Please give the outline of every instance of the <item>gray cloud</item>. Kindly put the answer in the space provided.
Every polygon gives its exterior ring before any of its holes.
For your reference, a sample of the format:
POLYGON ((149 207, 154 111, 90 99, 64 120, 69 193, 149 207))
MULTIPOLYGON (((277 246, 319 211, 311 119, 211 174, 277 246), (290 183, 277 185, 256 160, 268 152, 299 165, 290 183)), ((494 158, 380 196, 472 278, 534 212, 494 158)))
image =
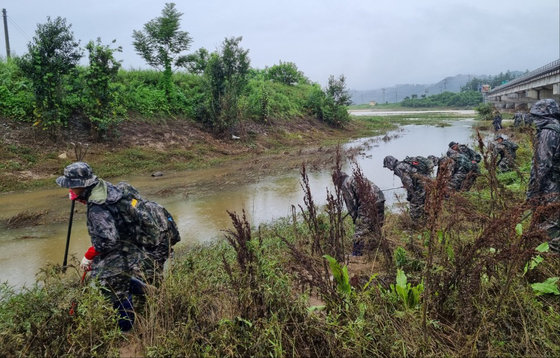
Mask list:
MULTIPOLYGON (((189 32, 193 38, 192 51, 204 46, 209 50, 216 50, 226 37, 243 36, 242 47, 248 49, 253 67, 262 68, 276 64, 281 60, 294 62, 312 80, 324 85, 330 75, 345 74, 350 89, 371 89, 406 83, 432 83, 456 74, 495 74, 508 70, 532 70, 560 57, 560 0, 421 0, 352 0, 346 1, 320 0, 259 0, 207 0, 203 1, 176 1, 177 7, 182 13, 182 30, 189 32)), ((6 0, 1 5, 8 11, 11 52, 21 55, 27 51, 27 44, 33 37, 37 24, 46 22, 47 16, 66 18, 81 46, 99 37, 107 44, 115 38, 124 52, 118 55, 125 68, 147 68, 144 62, 135 52, 132 46, 132 31, 141 29, 144 24, 160 14, 165 1, 99 0, 90 2, 71 0, 6 0)), ((5 56, 4 36, 0 36, 0 53, 5 56)))

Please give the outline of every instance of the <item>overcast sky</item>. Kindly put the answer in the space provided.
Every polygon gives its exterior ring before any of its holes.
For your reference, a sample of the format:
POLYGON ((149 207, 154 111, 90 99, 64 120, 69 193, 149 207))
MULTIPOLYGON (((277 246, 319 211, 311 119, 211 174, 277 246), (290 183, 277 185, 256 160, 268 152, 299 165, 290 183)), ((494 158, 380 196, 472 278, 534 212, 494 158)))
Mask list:
MULTIPOLYGON (((360 90, 375 89, 400 84, 432 84, 455 74, 493 75, 510 70, 532 70, 560 58, 560 0, 285 0, 202 0, 178 1, 175 6, 182 13, 181 30, 189 32, 193 40, 191 51, 203 47, 211 51, 218 49, 225 37, 242 36, 241 47, 248 49, 252 67, 262 68, 283 62, 294 62, 308 78, 324 86, 329 76, 345 74, 348 89, 360 90)), ((99 37, 105 45, 115 39, 124 51, 116 55, 125 69, 148 68, 132 46, 132 32, 143 28, 143 24, 160 15, 166 1, 150 0, 3 0, 0 5, 7 10, 11 52, 17 55, 24 55, 39 23, 45 23, 48 16, 65 18, 82 47, 99 37)), ((2 34, 0 53, 5 58, 5 40, 2 34)))

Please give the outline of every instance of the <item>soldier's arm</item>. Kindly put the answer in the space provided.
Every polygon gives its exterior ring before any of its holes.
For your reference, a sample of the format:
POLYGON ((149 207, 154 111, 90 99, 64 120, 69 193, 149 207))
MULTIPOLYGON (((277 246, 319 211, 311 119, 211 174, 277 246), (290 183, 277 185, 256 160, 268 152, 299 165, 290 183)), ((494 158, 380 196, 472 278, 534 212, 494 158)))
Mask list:
POLYGON ((400 178, 403 185, 407 191, 411 189, 413 184, 413 181, 411 176, 409 172, 399 164, 395 168, 395 169, 394 173, 400 178))

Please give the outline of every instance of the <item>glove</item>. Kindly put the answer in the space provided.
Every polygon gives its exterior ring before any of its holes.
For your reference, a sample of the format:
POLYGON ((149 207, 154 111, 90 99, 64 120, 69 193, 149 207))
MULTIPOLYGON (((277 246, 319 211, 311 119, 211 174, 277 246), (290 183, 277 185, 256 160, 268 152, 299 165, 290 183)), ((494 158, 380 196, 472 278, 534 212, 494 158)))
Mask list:
POLYGON ((85 271, 90 271, 91 269, 91 264, 93 260, 90 260, 88 259, 84 256, 82 259, 80 266, 81 269, 85 271))

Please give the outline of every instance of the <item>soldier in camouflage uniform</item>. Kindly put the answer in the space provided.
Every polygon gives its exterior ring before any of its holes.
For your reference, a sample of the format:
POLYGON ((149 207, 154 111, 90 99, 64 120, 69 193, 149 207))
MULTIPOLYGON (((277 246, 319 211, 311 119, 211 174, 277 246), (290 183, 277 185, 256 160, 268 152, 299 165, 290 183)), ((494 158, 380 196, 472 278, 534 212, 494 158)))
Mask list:
POLYGON ((381 230, 384 223, 385 197, 383 193, 378 186, 368 180, 360 184, 357 179, 343 172, 335 172, 333 175, 333 182, 341 191, 348 213, 351 217, 355 226, 354 229, 353 248, 352 253, 355 256, 361 256, 365 245, 365 241, 370 241, 369 243, 374 244, 371 240, 367 240, 368 237, 378 243, 382 234, 381 230), (368 207, 366 200, 372 200, 374 203, 374 208, 368 207), (362 191, 365 195, 359 195, 362 191), (365 186, 360 189, 360 185, 365 186))
POLYGON ((480 174, 480 170, 477 164, 481 161, 482 156, 474 151, 474 150, 463 144, 462 144, 453 141, 449 143, 449 148, 446 154, 446 156, 454 160, 451 177, 449 184, 450 189, 458 191, 469 191, 476 179, 480 174))
POLYGON ((394 172, 400 179, 407 193, 407 200, 409 201, 410 215, 416 226, 423 222, 425 217, 424 206, 426 194, 425 190, 424 181, 429 178, 429 175, 423 174, 413 165, 406 162, 397 160, 394 156, 386 156, 383 162, 383 166, 394 172))
POLYGON ((494 129, 496 132, 502 129, 502 117, 501 115, 497 110, 494 115, 493 121, 493 125, 494 129))
POLYGON ((516 127, 521 127, 524 121, 523 116, 524 115, 520 112, 516 112, 513 117, 514 123, 513 121, 513 126, 516 127))
MULTIPOLYGON (((560 110, 558 104, 552 99, 546 99, 536 102, 531 108, 530 113, 535 123, 537 129, 536 136, 534 140, 534 152, 527 194, 527 199, 535 206, 543 205, 560 202, 560 110)), ((542 218, 539 227, 547 232, 550 238, 549 245, 552 252, 560 253, 560 211, 556 210, 555 212, 542 218)))
POLYGON ((496 137, 496 142, 493 147, 493 153, 497 159, 496 165, 499 171, 504 172, 512 171, 515 166, 516 151, 518 148, 517 144, 503 137, 503 135, 499 134, 496 137))
POLYGON ((124 331, 130 330, 134 321, 131 290, 138 290, 137 286, 138 280, 132 280, 133 275, 137 272, 142 256, 142 252, 132 241, 132 232, 123 220, 118 210, 116 203, 121 199, 122 193, 110 183, 98 178, 87 163, 81 162, 76 162, 67 166, 64 171, 64 175, 56 179, 57 185, 70 189, 70 198, 83 203, 87 205, 87 226, 92 245, 82 260, 81 267, 85 270, 91 270, 92 274, 102 287, 105 294, 119 311, 119 327, 124 331))

